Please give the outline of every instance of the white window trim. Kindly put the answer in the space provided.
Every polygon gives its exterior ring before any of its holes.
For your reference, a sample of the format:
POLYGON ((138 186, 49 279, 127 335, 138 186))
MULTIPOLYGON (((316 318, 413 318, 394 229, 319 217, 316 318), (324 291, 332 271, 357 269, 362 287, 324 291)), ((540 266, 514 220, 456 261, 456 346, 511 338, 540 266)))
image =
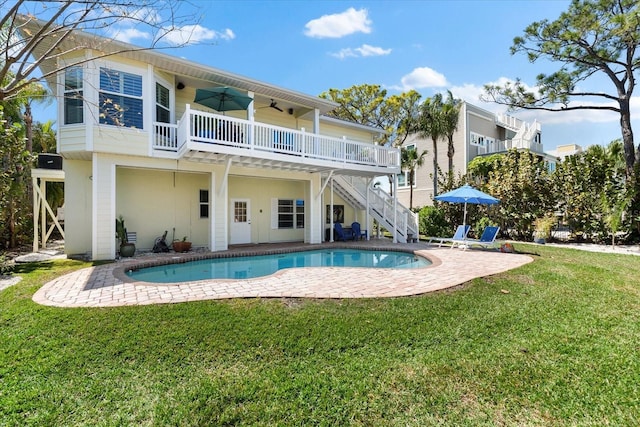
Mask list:
POLYGON ((157 83, 163 86, 169 90, 169 103, 170 123, 175 123, 175 93, 174 84, 156 74, 154 76, 153 89, 154 93, 153 94, 153 122, 157 122, 157 118, 155 112, 156 103, 155 100, 155 88, 157 83))
POLYGON ((271 229, 278 230, 301 230, 306 227, 298 227, 298 216, 302 216, 306 225, 306 221, 305 214, 306 212, 305 205, 303 205, 303 212, 297 212, 297 200, 302 200, 304 204, 304 199, 298 198, 288 198, 283 197, 279 198, 271 198, 271 229), (279 203, 281 200, 292 201, 293 203, 293 227, 279 228, 279 203))
POLYGON ((81 63, 80 65, 76 65, 66 68, 59 73, 59 82, 62 94, 61 99, 62 97, 61 110, 62 126, 66 127, 81 126, 85 125, 87 111, 86 113, 86 79, 87 73, 85 68, 81 63), (66 91, 66 75, 68 71, 75 68, 81 69, 82 75, 82 86, 79 90, 82 94, 82 121, 80 122, 66 124, 66 94, 70 92, 79 91, 77 90, 66 91))
MULTIPOLYGON (((94 101, 93 107, 95 110, 95 124, 99 126, 107 126, 113 129, 114 125, 104 124, 100 123, 99 114, 100 116, 100 107, 99 103, 100 93, 100 72, 101 68, 106 68, 141 76, 142 80, 141 84, 142 92, 140 99, 142 100, 143 122, 143 128, 137 128, 121 126, 117 129, 132 131, 146 131, 147 120, 149 97, 147 84, 149 80, 149 76, 145 68, 136 67, 118 61, 100 60, 91 63, 91 72, 86 68, 84 70, 88 78, 90 74, 93 85, 94 101)), ((153 105, 155 108, 155 94, 154 92, 153 105)), ((169 85, 170 90, 173 88, 169 85)), ((84 81, 88 81, 87 77, 84 81)), ((85 92, 85 97, 88 95, 85 92)))

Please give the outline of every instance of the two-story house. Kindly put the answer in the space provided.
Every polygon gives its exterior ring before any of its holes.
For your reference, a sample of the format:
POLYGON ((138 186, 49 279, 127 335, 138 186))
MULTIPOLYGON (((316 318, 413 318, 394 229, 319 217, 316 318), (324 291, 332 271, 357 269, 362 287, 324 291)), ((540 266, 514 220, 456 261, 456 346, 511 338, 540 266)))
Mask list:
MULTIPOLYGON (((461 102, 457 129, 453 136, 454 145, 453 168, 455 174, 466 174, 468 162, 479 156, 504 152, 510 149, 529 150, 553 162, 553 157, 544 154, 541 136, 541 126, 539 122, 527 123, 512 116, 493 113, 466 102, 461 102)), ((432 140, 422 138, 417 134, 413 134, 403 143, 405 148, 414 147, 418 153, 427 150, 423 165, 415 171, 413 190, 413 207, 420 207, 433 204, 433 173, 434 175, 432 140)), ((404 170, 398 177, 397 189, 398 199, 403 205, 409 206, 410 192, 408 177, 408 173, 404 170)), ((448 141, 443 138, 438 141, 438 166, 445 174, 448 170, 449 159, 447 151, 448 141)))
MULTIPOLYGON (((379 130, 326 117, 336 103, 152 50, 146 50, 79 31, 51 51, 53 40, 44 40, 34 53, 44 71, 61 70, 47 82, 58 100, 58 152, 63 158, 65 194, 65 252, 70 255, 83 255, 95 260, 116 258, 115 221, 121 215, 130 233, 134 231, 138 249, 151 250, 155 239, 167 230, 169 239, 189 239, 195 246, 215 251, 226 250, 230 245, 276 242, 302 242, 317 244, 332 236, 333 221, 343 221, 348 226, 354 220, 370 231, 374 219, 393 233, 394 241, 404 242, 409 234, 417 234, 417 218, 385 192, 372 186, 374 176, 400 174, 400 150, 372 143, 379 130), (227 87, 247 98, 246 108, 216 110, 194 100, 199 89, 221 90, 227 87)), ((44 22, 25 17, 23 30, 35 35, 44 22)))

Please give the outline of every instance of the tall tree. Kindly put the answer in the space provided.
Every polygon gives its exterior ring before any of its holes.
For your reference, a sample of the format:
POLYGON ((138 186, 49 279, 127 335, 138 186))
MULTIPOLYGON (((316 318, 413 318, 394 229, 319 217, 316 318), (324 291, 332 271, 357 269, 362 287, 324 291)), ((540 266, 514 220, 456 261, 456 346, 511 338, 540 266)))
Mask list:
POLYGON ((409 208, 412 209, 413 195, 413 187, 415 183, 415 173, 416 169, 422 166, 424 162, 424 158, 427 154, 427 150, 423 150, 420 154, 413 146, 409 148, 402 148, 401 152, 402 170, 408 172, 408 183, 410 190, 410 204, 409 208))
POLYGON ((460 109, 462 100, 458 99, 454 99, 452 93, 448 90, 448 96, 446 101, 443 106, 443 134, 447 137, 448 149, 447 153, 448 157, 448 173, 453 175, 453 158, 455 154, 455 150, 453 138, 458 126, 460 109))
POLYGON ((344 89, 331 89, 318 95, 322 98, 331 100, 339 104, 337 108, 330 112, 330 116, 344 120, 380 129, 381 134, 377 142, 382 145, 402 146, 407 137, 414 131, 416 118, 419 112, 419 106, 420 94, 414 90, 396 95, 388 96, 386 89, 382 89, 379 85, 363 84, 344 89))
POLYGON ((560 69, 548 75, 540 73, 537 77, 537 90, 529 91, 519 79, 504 86, 486 85, 484 99, 517 108, 552 111, 591 110, 612 111, 619 114, 621 131, 624 148, 627 175, 632 176, 635 167, 640 161, 640 146, 635 149, 631 121, 630 103, 635 87, 637 73, 640 66, 640 56, 637 49, 640 42, 640 3, 636 0, 573 0, 568 10, 553 21, 543 20, 532 23, 525 30, 523 36, 515 38, 510 53, 524 53, 532 64, 541 59, 560 64, 560 69), (611 84, 608 90, 600 83, 594 91, 586 89, 588 80, 594 80, 603 75, 611 84), (593 100, 602 100, 601 104, 594 104, 593 100))
POLYGON ((56 133, 54 127, 54 121, 49 120, 44 123, 37 122, 34 126, 33 145, 34 152, 41 153, 55 153, 57 150, 57 146, 56 133))
POLYGON ((29 85, 47 80, 51 82, 58 72, 90 60, 81 56, 75 61, 62 62, 54 60, 85 48, 94 49, 95 55, 91 60, 125 52, 181 46, 195 42, 194 33, 198 30, 196 17, 190 14, 182 15, 178 12, 182 2, 167 0, 151 0, 143 2, 133 2, 129 0, 38 1, 28 0, 0 0, 0 9, 7 12, 0 19, 0 101, 18 97, 29 85), (81 42, 74 34, 75 29, 104 34, 108 31, 116 31, 120 26, 133 27, 140 33, 145 32, 151 41, 146 48, 123 44, 116 48, 104 46, 96 42, 81 42), (28 30, 26 24, 37 19, 43 25, 35 32, 28 30), (45 62, 58 63, 57 67, 40 67, 45 62), (35 51, 45 54, 33 55, 35 51))
MULTIPOLYGON (((318 95, 322 98, 332 100, 340 105, 328 114, 340 119, 381 129, 380 135, 376 142, 382 145, 389 145, 400 148, 409 135, 415 131, 419 109, 420 94, 414 90, 396 95, 387 96, 387 91, 378 85, 363 84, 344 89, 331 89, 318 95)), ((392 195, 395 175, 388 175, 389 185, 392 195)))
POLYGON ((33 153, 33 126, 32 103, 50 103, 52 100, 48 91, 42 84, 34 82, 24 87, 21 91, 18 98, 24 105, 24 113, 23 117, 25 128, 26 149, 29 153, 33 153))
POLYGON ((431 137, 432 143, 433 167, 433 195, 438 195, 438 140, 445 136, 444 129, 445 127, 444 122, 443 103, 442 94, 438 93, 432 97, 425 100, 420 107, 420 114, 418 119, 417 128, 420 136, 426 139, 431 137))

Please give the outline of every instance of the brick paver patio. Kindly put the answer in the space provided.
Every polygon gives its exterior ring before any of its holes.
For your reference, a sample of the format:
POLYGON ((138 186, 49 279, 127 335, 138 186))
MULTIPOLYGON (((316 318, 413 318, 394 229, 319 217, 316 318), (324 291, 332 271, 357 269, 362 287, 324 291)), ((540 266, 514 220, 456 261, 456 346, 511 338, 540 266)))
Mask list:
POLYGON ((329 243, 318 245, 289 244, 285 245, 254 245, 235 248, 215 255, 281 253, 303 248, 310 249, 321 249, 331 247, 368 248, 410 250, 431 260, 433 264, 429 267, 414 269, 382 269, 319 267, 298 268, 279 271, 270 276, 239 280, 217 279, 169 284, 159 284, 134 281, 125 276, 124 271, 134 265, 153 264, 166 260, 200 259, 213 254, 149 254, 104 265, 87 268, 60 277, 46 284, 34 294, 33 301, 45 305, 67 307, 100 307, 170 303, 213 299, 270 297, 335 298, 368 298, 409 296, 449 288, 477 278, 495 274, 516 268, 532 261, 531 257, 521 254, 502 253, 494 250, 466 250, 440 248, 422 243, 408 244, 395 244, 382 240, 373 239, 367 242, 329 243))

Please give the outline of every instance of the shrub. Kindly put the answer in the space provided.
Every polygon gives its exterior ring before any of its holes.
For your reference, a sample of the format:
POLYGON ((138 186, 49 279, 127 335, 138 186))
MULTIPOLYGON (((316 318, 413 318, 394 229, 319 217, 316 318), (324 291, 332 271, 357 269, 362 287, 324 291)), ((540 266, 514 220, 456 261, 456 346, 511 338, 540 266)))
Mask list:
POLYGON ((14 267, 13 262, 10 261, 5 258, 4 254, 0 254, 0 276, 4 276, 9 275, 13 272, 14 267))
POLYGON ((452 225, 446 221, 445 212, 441 209, 434 206, 425 206, 418 211, 419 217, 419 224, 420 234, 427 236, 446 236, 452 234, 452 225))

